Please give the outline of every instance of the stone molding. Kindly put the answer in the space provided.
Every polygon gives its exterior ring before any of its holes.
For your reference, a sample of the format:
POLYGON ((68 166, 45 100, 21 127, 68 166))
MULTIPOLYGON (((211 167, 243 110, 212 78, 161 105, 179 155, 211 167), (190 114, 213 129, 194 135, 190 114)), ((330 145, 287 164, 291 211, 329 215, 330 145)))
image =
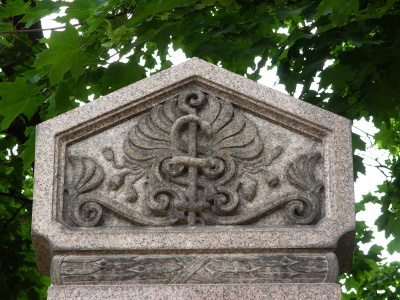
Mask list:
POLYGON ((198 284, 176 285, 141 285, 109 286, 105 285, 79 286, 53 286, 49 287, 48 296, 48 300, 69 299, 92 300, 126 300, 135 299, 158 300, 185 300, 189 299, 204 300, 214 299, 221 300, 240 300, 247 299, 268 300, 272 299, 277 300, 303 300, 307 299, 330 300, 341 300, 341 290, 339 284, 326 283, 322 284, 298 284, 292 283, 290 284, 230 284, 204 285, 198 284))
POLYGON ((336 256, 332 253, 319 254, 307 253, 275 253, 273 254, 230 254, 220 255, 216 254, 192 255, 123 255, 55 256, 52 261, 51 276, 53 285, 110 285, 114 284, 121 285, 144 284, 249 284, 282 283, 336 283, 338 274, 338 266, 336 256))

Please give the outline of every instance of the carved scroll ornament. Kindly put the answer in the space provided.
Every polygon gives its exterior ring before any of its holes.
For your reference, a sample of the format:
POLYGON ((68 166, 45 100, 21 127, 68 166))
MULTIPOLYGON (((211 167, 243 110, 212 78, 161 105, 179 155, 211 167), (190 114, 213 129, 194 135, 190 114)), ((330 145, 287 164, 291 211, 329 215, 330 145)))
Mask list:
MULTIPOLYGON (((140 225, 158 225, 187 224, 191 226, 197 225, 218 224, 223 225, 248 224, 278 209, 283 208, 289 224, 312 224, 317 220, 320 213, 322 183, 315 179, 314 168, 321 156, 320 153, 300 156, 287 167, 287 179, 300 192, 287 195, 275 201, 266 203, 254 210, 241 214, 236 213, 242 201, 251 201, 256 195, 258 182, 250 175, 262 165, 265 169, 282 153, 282 147, 277 147, 266 153, 255 124, 247 118, 229 102, 198 90, 189 90, 180 95, 152 108, 150 112, 145 114, 129 132, 123 148, 125 156, 123 165, 117 165, 114 152, 111 148, 102 149, 103 156, 117 169, 122 169, 119 173, 107 179, 101 166, 93 158, 70 156, 68 159, 65 189, 69 217, 76 226, 95 226, 101 224, 105 208, 140 225), (141 178, 145 178, 145 205, 150 213, 146 214, 137 212, 128 205, 119 203, 92 191, 105 182, 110 190, 116 191, 126 184, 130 185, 130 193, 126 199, 130 203, 137 201, 139 196, 135 185, 141 178), (128 184, 126 177, 131 177, 128 184)), ((278 188, 280 184, 278 176, 273 176, 267 181, 270 188, 278 188)))

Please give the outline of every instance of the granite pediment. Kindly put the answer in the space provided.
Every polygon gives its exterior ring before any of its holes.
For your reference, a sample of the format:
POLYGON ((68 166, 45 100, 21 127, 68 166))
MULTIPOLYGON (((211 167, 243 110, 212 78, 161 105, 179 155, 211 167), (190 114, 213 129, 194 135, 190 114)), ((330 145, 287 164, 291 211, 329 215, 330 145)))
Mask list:
POLYGON ((227 253, 245 251, 259 251, 263 253, 285 248, 285 254, 305 249, 336 250, 341 271, 348 269, 351 263, 351 255, 343 256, 341 251, 351 248, 354 232, 354 216, 350 121, 195 58, 43 123, 38 126, 35 171, 35 189, 32 232, 40 270, 44 275, 49 273, 51 259, 56 255, 102 252, 122 254, 186 252, 191 255, 192 251, 227 253))

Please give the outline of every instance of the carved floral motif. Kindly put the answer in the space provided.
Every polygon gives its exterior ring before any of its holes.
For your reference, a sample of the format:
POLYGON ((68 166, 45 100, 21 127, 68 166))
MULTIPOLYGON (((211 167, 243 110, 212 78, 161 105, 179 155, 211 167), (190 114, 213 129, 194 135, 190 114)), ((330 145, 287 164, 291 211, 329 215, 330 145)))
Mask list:
MULTIPOLYGON (((67 166, 67 176, 65 191, 70 219, 78 226, 94 226, 101 225, 104 207, 138 224, 145 225, 159 225, 188 224, 189 226, 211 224, 231 225, 251 223, 275 210, 283 208, 290 224, 313 224, 318 218, 323 184, 315 179, 314 168, 321 157, 320 153, 300 156, 287 167, 287 180, 301 192, 288 195, 243 214, 236 213, 242 201, 251 201, 256 196, 259 183, 253 175, 267 168, 281 155, 283 148, 279 146, 266 152, 255 124, 247 118, 229 102, 198 90, 189 90, 152 108, 150 112, 143 115, 139 121, 129 132, 123 148, 124 154, 124 165, 117 165, 114 152, 111 148, 103 148, 102 155, 120 172, 108 178, 104 173, 103 169, 93 158, 70 156, 67 166), (150 214, 140 213, 126 205, 114 201, 102 195, 89 193, 105 182, 109 190, 116 191, 128 184, 130 193, 125 199, 131 203, 136 201, 139 197, 136 185, 140 178, 145 178, 145 204, 150 214)), ((275 175, 269 172, 266 181, 271 190, 280 187, 280 179, 275 175)))

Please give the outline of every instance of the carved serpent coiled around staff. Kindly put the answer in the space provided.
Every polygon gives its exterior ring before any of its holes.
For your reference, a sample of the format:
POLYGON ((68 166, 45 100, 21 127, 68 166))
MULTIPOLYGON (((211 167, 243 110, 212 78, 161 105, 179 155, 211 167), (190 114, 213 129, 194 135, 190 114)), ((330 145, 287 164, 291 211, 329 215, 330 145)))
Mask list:
MULTIPOLYGON (((286 217, 290 224, 313 224, 319 218, 323 184, 315 179, 314 168, 321 157, 320 153, 299 156, 296 161, 287 167, 287 180, 300 191, 273 199, 252 210, 237 214, 238 208, 243 201, 251 201, 256 192, 256 184, 250 176, 257 171, 259 163, 265 167, 280 155, 282 147, 275 147, 270 154, 263 152, 264 146, 254 123, 246 118, 227 101, 205 93, 197 89, 189 89, 180 95, 152 108, 129 132, 123 148, 125 165, 117 165, 111 148, 104 149, 103 154, 106 159, 113 162, 116 169, 127 168, 129 170, 113 176, 108 186, 116 191, 123 185, 126 176, 135 175, 135 181, 145 176, 147 194, 143 197, 150 214, 143 214, 98 195, 86 194, 95 187, 102 184, 104 177, 102 169, 93 159, 71 157, 70 162, 75 170, 65 188, 70 204, 70 218, 77 226, 97 226, 102 223, 102 206, 140 225, 170 225, 176 223, 185 223, 191 226, 198 224, 219 224, 224 225, 249 224, 278 209, 284 209, 286 217), (250 181, 250 189, 246 190, 245 180, 250 181), (81 178, 93 178, 84 183, 81 178), (91 170, 98 170, 94 174, 90 175, 91 170)), ((271 188, 279 188, 279 178, 273 176, 269 184, 271 188)))

